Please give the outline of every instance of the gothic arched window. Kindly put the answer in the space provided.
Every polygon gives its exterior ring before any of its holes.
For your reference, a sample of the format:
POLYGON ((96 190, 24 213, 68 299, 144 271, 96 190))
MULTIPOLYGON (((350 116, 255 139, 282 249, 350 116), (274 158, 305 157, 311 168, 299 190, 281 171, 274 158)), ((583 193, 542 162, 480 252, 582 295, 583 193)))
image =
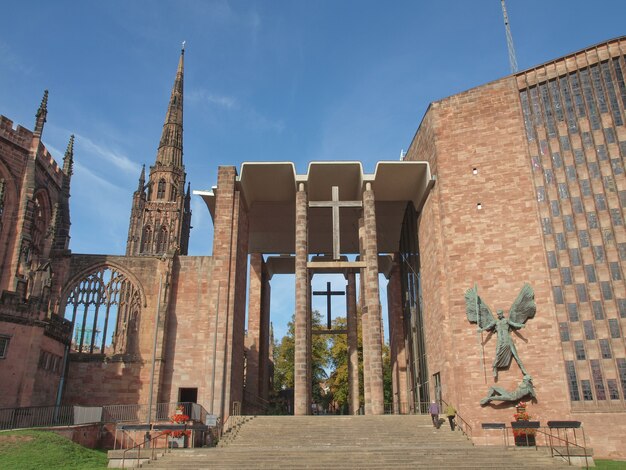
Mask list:
POLYGON ((136 353, 138 351, 128 351, 128 333, 137 331, 137 322, 141 307, 140 293, 136 286, 121 272, 114 268, 104 266, 82 278, 69 292, 65 308, 65 318, 71 321, 73 329, 72 334, 71 350, 75 352, 97 354, 136 353))
POLYGON ((152 230, 150 226, 146 226, 143 231, 141 243, 141 248, 140 252, 143 253, 148 253, 151 251, 152 237, 152 230))
POLYGON ((156 245, 156 253, 166 253, 168 246, 168 230, 164 224, 159 231, 157 235, 156 245))
POLYGON ((157 194, 157 199, 164 199, 165 195, 165 191, 166 183, 164 179, 160 179, 158 183, 157 194))

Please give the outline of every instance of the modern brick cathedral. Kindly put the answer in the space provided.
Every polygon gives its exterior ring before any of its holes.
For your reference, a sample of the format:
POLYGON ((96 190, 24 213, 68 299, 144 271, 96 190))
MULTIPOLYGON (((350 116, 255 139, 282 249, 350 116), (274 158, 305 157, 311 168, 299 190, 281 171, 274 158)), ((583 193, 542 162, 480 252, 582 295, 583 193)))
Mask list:
POLYGON ((430 104, 403 161, 377 163, 373 173, 366 173, 359 162, 311 162, 306 174, 297 174, 291 162, 247 162, 240 167, 220 166, 217 184, 211 191, 195 191, 205 200, 214 222, 213 256, 187 256, 191 211, 183 159, 183 59, 181 55, 156 159, 147 176, 143 170, 132 201, 126 256, 72 254, 69 250, 69 200, 73 158, 73 138, 60 168, 40 142, 47 113, 47 94, 42 102, 33 132, 0 118, 0 377, 0 408, 62 403, 91 405, 194 401, 224 418, 241 406, 244 413, 258 413, 268 396, 271 383, 270 288, 273 275, 296 275, 295 414, 311 413, 311 336, 319 333, 311 328, 311 279, 320 272, 345 274, 351 413, 383 414, 381 311, 378 274, 386 275, 393 386, 393 413, 423 412, 430 399, 445 399, 472 427, 476 444, 495 442, 481 422, 512 422, 513 404, 479 404, 493 386, 513 395, 524 384, 531 384, 528 411, 535 420, 580 420, 596 455, 625 457, 626 422, 626 232, 624 228, 626 136, 626 38, 618 38, 430 104), (498 309, 516 326, 479 332, 467 313, 466 291, 474 287, 495 318, 498 309), (508 313, 525 284, 533 288, 537 312, 520 327, 508 313), (358 401, 357 329, 363 332, 364 404, 358 401), (505 341, 512 342, 510 367, 491 366, 505 341))

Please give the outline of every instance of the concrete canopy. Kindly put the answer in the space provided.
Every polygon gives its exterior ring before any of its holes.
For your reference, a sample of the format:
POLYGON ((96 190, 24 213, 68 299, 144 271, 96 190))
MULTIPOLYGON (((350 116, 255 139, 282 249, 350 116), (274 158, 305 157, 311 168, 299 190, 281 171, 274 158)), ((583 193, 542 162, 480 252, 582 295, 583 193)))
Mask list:
MULTIPOLYGON (((359 161, 326 161, 309 163, 307 175, 297 175, 292 162, 243 162, 236 186, 241 192, 248 210, 249 226, 249 251, 270 254, 293 254, 295 250, 295 195, 300 183, 304 184, 309 201, 331 201, 332 186, 339 186, 339 201, 360 201, 366 183, 371 183, 376 199, 378 250, 381 254, 398 251, 402 222, 407 202, 412 202, 419 212, 427 196, 433 182, 428 162, 388 161, 377 162, 374 174, 365 174, 359 161)), ((312 207, 309 211, 309 253, 332 253, 332 225, 330 208, 312 207)), ((359 252, 358 237, 358 221, 361 212, 360 208, 349 207, 340 209, 341 254, 355 254, 359 252)), ((210 191, 193 191, 203 198, 213 218, 215 217, 215 199, 219 188, 214 188, 210 191)))

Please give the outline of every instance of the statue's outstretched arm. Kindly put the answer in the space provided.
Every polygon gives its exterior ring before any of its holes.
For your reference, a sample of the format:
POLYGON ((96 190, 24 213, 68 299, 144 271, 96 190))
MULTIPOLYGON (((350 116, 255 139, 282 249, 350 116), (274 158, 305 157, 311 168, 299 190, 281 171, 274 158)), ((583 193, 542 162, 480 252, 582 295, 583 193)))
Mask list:
POLYGON ((517 323, 510 320, 510 319, 506 320, 508 321, 509 325, 515 328, 520 329, 525 327, 525 324, 521 323, 517 323))

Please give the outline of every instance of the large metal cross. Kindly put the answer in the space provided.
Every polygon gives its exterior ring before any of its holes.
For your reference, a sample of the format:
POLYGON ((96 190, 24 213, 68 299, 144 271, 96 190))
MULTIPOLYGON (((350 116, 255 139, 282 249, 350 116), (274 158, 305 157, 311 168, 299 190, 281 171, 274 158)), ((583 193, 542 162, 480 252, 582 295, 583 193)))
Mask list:
POLYGON ((312 295, 323 295, 327 297, 327 329, 331 331, 331 297, 334 295, 345 295, 345 291, 331 291, 331 282, 327 282, 327 289, 324 291, 314 291, 312 295))
POLYGON ((332 208, 333 240, 333 260, 340 260, 340 228, 339 209, 342 207, 362 207, 362 201, 339 201, 339 186, 332 186, 332 201, 313 201, 309 202, 309 207, 328 207, 332 208))

